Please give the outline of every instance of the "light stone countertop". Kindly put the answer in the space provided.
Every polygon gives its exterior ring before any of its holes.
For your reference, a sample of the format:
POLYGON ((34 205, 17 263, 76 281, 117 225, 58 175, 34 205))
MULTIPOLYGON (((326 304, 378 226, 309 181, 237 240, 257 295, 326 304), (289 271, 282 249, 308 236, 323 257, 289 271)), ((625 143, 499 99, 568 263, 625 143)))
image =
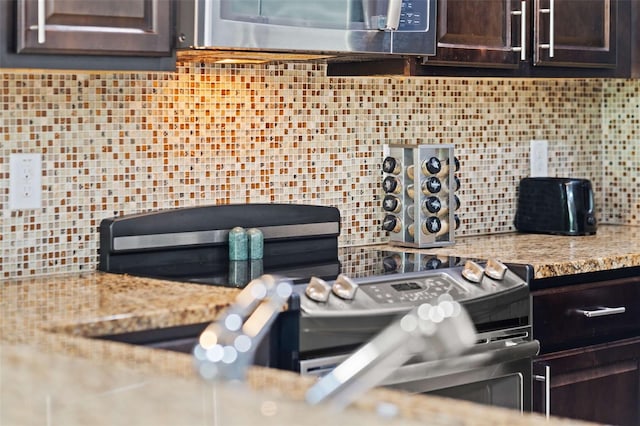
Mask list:
MULTIPOLYGON (((304 392, 314 381, 289 372, 253 367, 248 376, 249 390, 220 385, 214 389, 197 378, 189 355, 87 338, 92 335, 106 334, 210 321, 235 298, 238 290, 139 278, 123 275, 90 272, 81 274, 3 281, 0 286, 0 425, 58 424, 73 425, 96 424, 152 424, 165 425, 198 424, 290 424, 309 425, 339 422, 346 424, 377 424, 372 413, 380 401, 392 402, 399 410, 399 419, 384 424, 411 424, 418 422, 439 425, 520 425, 547 424, 543 418, 534 414, 521 415, 510 411, 429 396, 414 396, 383 389, 372 390, 345 413, 334 413, 302 403, 304 392)), ((640 265, 640 228, 601 226, 595 236, 583 237, 513 234, 461 238, 453 247, 427 250, 434 253, 479 257, 493 256, 506 262, 532 263, 537 278, 640 265)), ((555 419, 551 424, 579 423, 555 419)))
MULTIPOLYGON (((640 227, 605 225, 599 225, 596 235, 582 236, 566 236, 539 234, 511 233, 465 237, 457 240, 454 245, 443 248, 423 249, 419 251, 437 254, 485 259, 491 257, 505 262, 529 264, 533 266, 535 279, 549 278, 561 276, 623 268, 640 266, 640 227)), ((414 249, 406 248, 402 250, 415 251, 414 249)))
POLYGON ((2 388, 0 395, 0 422, 3 426, 60 425, 70 426, 135 425, 177 426, 188 425, 219 426, 274 426, 291 425, 302 426, 339 424, 343 425, 402 426, 424 425, 441 426, 472 426, 579 425, 587 423, 558 419, 548 422, 540 415, 523 415, 508 410, 485 407, 470 403, 434 397, 414 396, 403 393, 377 389, 364 396, 358 404, 339 412, 320 406, 310 406, 300 401, 299 395, 311 382, 283 372, 277 377, 266 374, 253 374, 252 380, 264 380, 264 384, 251 386, 235 383, 208 383, 193 378, 150 373, 123 367, 114 367, 109 361, 95 361, 48 353, 34 353, 33 346, 8 346, 4 343, 0 348, 0 381, 2 388), (376 409, 380 407, 397 407, 397 414, 392 419, 376 415, 376 409))

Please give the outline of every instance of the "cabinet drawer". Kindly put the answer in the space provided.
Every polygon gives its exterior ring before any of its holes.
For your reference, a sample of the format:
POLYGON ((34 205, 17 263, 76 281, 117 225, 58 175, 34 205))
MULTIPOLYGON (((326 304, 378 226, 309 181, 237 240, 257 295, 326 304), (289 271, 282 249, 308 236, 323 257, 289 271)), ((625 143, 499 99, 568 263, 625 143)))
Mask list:
POLYGON ((614 342, 557 352, 541 356, 533 361, 533 375, 537 379, 533 381, 533 410, 539 412, 548 412, 552 415, 611 425, 640 425, 640 338, 632 338, 614 342))
POLYGON ((541 342, 541 354, 553 351, 640 335, 640 277, 566 286, 533 292, 533 336, 541 342))

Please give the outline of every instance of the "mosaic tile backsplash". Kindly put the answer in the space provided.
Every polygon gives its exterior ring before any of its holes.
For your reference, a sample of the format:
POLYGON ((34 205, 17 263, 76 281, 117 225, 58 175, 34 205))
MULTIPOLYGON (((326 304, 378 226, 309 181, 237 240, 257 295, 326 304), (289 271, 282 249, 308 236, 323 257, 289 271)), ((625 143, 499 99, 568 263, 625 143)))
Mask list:
POLYGON ((0 70, 0 279, 91 270, 97 266, 98 228, 101 218, 144 211, 209 204, 274 202, 329 205, 339 207, 342 217, 341 247, 386 242, 387 237, 381 230, 381 163, 384 143, 451 143, 461 163, 461 226, 456 236, 512 232, 518 180, 529 174, 529 140, 549 140, 549 175, 590 178, 597 194, 598 217, 601 222, 640 225, 638 188, 640 112, 640 82, 623 80, 577 79, 482 79, 379 77, 375 78, 327 78, 323 64, 289 63, 262 65, 226 65, 183 62, 171 73, 63 72, 44 70, 0 70), (42 153, 42 209, 14 211, 9 209, 9 156, 13 153, 42 153))

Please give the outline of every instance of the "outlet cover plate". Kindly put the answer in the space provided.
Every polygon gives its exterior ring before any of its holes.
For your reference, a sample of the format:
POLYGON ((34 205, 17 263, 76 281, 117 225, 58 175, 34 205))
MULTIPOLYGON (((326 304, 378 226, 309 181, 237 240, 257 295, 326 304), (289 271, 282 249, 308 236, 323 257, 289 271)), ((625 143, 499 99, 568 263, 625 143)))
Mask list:
POLYGON ((42 207, 42 159, 41 154, 20 154, 10 154, 10 171, 9 178, 10 182, 9 195, 9 210, 15 210, 38 209, 42 207))
POLYGON ((548 176, 548 140, 530 140, 530 177, 544 177, 548 176))

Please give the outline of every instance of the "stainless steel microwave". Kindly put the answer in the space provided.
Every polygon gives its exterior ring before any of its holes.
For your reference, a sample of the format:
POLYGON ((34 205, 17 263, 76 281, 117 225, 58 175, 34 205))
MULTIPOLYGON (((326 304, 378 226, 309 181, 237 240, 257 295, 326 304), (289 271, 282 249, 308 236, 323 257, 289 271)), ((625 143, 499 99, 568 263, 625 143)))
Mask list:
POLYGON ((179 48, 208 48, 220 50, 253 50, 275 52, 353 53, 423 55, 435 54, 436 0, 178 0, 178 10, 177 31, 179 48))

